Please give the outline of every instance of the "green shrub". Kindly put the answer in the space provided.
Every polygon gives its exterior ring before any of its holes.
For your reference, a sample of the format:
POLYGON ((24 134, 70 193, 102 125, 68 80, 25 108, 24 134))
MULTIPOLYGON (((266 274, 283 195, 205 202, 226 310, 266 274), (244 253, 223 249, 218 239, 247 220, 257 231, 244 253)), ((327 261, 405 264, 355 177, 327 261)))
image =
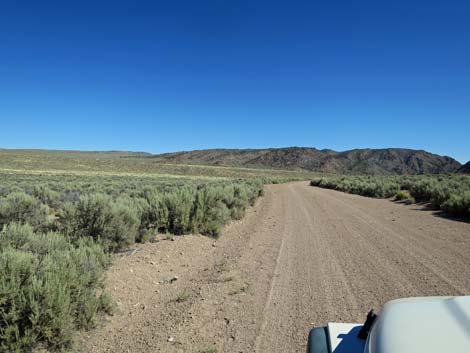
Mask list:
POLYGON ((395 200, 400 201, 405 201, 410 204, 415 202, 415 199, 411 196, 409 192, 405 190, 401 190, 397 192, 395 196, 395 200))
POLYGON ((99 242, 107 252, 112 252, 120 250, 134 243, 139 225, 139 219, 137 211, 124 202, 115 202, 109 196, 101 194, 91 194, 82 198, 77 203, 65 205, 62 214, 62 219, 65 233, 75 242, 84 237, 89 237, 99 242))
POLYGON ((110 307, 109 297, 102 292, 103 284, 103 271, 109 260, 100 246, 89 241, 79 241, 75 247, 60 233, 34 233, 31 226, 12 224, 4 227, 0 235, 0 242, 2 246, 0 253, 0 315, 2 322, 0 326, 0 352, 22 352, 31 350, 39 341, 56 350, 68 346, 76 329, 93 327, 96 323, 96 314, 101 311, 109 311, 110 307), (14 239, 16 235, 21 235, 21 240, 14 239))
POLYGON ((52 208, 57 209, 59 208, 61 204, 60 199, 60 193, 56 191, 50 189, 46 186, 42 185, 35 185, 33 189, 32 194, 36 199, 52 208))
POLYGON ((168 225, 169 210, 162 195, 155 191, 147 191, 142 195, 142 199, 146 201, 146 203, 143 203, 142 210, 142 214, 141 223, 145 229, 154 229, 164 231, 168 225))
POLYGON ((26 245, 33 239, 34 233, 33 227, 28 224, 9 223, 11 224, 6 225, 0 233, 0 249, 4 249, 10 246, 16 248, 21 248, 26 245))
POLYGON ((199 233, 216 237, 219 235, 221 228, 230 218, 230 212, 227 206, 224 202, 224 198, 230 194, 230 189, 219 187, 205 187, 197 191, 191 218, 193 231, 199 233))
POLYGON ((335 177, 331 178, 320 178, 311 181, 310 186, 317 186, 325 188, 337 190, 369 197, 384 198, 392 197, 399 191, 400 187, 395 181, 382 178, 366 177, 335 177))
POLYGON ((164 230, 177 235, 189 233, 192 229, 190 219, 195 195, 194 190, 188 187, 183 187, 171 193, 164 194, 163 198, 163 202, 168 212, 168 220, 166 226, 163 226, 164 230))
POLYGON ((394 195, 397 200, 407 199, 410 203, 415 201, 429 203, 433 206, 441 209, 450 214, 464 216, 469 216, 468 203, 468 193, 470 193, 470 177, 457 175, 441 175, 437 176, 392 176, 388 177, 356 176, 330 177, 313 179, 309 185, 327 188, 372 197, 390 197, 394 195))
POLYGON ((51 226, 53 219, 50 215, 49 207, 41 203, 33 197, 23 192, 13 192, 0 200, 0 230, 3 225, 13 222, 24 223, 28 223, 37 228, 47 228, 51 226))
POLYGON ((252 207, 253 206, 258 198, 264 195, 264 191, 263 184, 260 180, 255 180, 250 183, 246 185, 248 189, 249 203, 252 207))
POLYGON ((417 182, 411 182, 409 189, 411 195, 419 202, 426 202, 430 201, 434 192, 438 186, 438 182, 434 179, 428 178, 424 178, 415 181, 417 182))
POLYGON ((250 198, 249 194, 251 190, 245 185, 241 185, 237 184, 230 187, 230 192, 228 189, 224 198, 224 202, 227 206, 230 211, 230 217, 237 220, 241 219, 243 216, 247 207, 250 203, 250 198))
POLYGON ((460 216, 470 216, 470 191, 467 191, 462 194, 458 195, 453 193, 448 200, 444 202, 442 206, 443 210, 453 215, 460 216))
POLYGON ((145 243, 151 240, 155 235, 155 230, 153 229, 146 229, 139 232, 137 236, 136 241, 140 243, 145 243))
POLYGON ((112 311, 112 302, 107 294, 103 292, 103 271, 109 260, 109 252, 119 251, 135 241, 146 242, 158 232, 165 232, 170 236, 195 232, 218 237, 222 226, 231 219, 240 219, 249 205, 253 205, 258 197, 263 194, 263 185, 278 179, 268 178, 256 180, 183 180, 111 176, 43 175, 16 175, 13 179, 10 175, 0 173, 0 221, 0 352, 19 352, 30 351, 40 342, 50 349, 60 349, 68 347, 76 329, 93 327, 96 323, 98 313, 112 311))
POLYGON ((406 200, 411 198, 411 196, 409 192, 405 190, 401 190, 397 192, 395 196, 395 200, 399 201, 406 200))

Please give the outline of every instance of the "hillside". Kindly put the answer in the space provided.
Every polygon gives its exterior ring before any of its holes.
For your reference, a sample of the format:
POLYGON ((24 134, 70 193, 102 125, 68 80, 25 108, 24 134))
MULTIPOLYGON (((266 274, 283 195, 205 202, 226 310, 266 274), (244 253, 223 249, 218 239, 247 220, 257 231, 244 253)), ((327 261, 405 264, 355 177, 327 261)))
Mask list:
POLYGON ((221 165, 288 169, 300 169, 319 172, 365 174, 432 174, 454 172, 462 165, 451 157, 437 155, 421 150, 395 148, 381 149, 358 149, 341 152, 304 147, 290 147, 288 148, 258 149, 216 149, 171 153, 163 154, 150 157, 162 161, 178 163, 221 165))
POLYGON ((252 168, 232 166, 218 166, 213 163, 169 163, 160 161, 154 154, 142 152, 106 151, 71 151, 20 149, 0 149, 0 177, 5 173, 30 173, 39 174, 43 173, 60 175, 67 174, 86 176, 105 175, 122 175, 171 177, 200 178, 243 178, 260 177, 272 178, 272 177, 301 179, 308 180, 315 176, 312 172, 305 170, 294 170, 259 168, 252 168))
POLYGON ((459 173, 470 174, 470 161, 460 167, 458 170, 459 173))
POLYGON ((301 173, 318 172, 385 175, 392 174, 433 174, 455 172, 469 173, 470 165, 461 166, 459 162, 449 157, 432 154, 427 151, 395 148, 383 149, 358 149, 340 152, 326 149, 322 150, 305 147, 291 147, 287 148, 255 149, 214 149, 169 153, 157 155, 143 152, 109 151, 66 151, 44 150, 16 150, 0 149, 0 168, 5 169, 32 170, 69 170, 93 172, 132 172, 203 175, 224 176, 235 174, 242 175, 265 173, 272 174, 272 169, 301 173), (236 168, 233 173, 225 168, 236 168))

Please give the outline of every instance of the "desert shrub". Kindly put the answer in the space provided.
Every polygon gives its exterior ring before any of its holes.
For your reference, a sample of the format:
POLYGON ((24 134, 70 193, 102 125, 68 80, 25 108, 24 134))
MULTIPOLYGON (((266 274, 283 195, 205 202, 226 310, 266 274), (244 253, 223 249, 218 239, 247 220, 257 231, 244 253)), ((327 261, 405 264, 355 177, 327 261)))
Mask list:
POLYGON ((108 253, 121 250, 136 241, 146 242, 157 232, 166 232, 170 234, 184 234, 196 232, 218 237, 223 225, 231 219, 240 219, 248 206, 253 205, 258 197, 262 195, 264 183, 287 181, 275 178, 215 180, 176 180, 172 178, 66 175, 35 175, 19 174, 12 177, 8 174, 0 174, 0 352, 19 352, 30 351, 40 342, 51 349, 61 349, 69 345, 74 331, 80 328, 94 327, 99 312, 110 312, 112 304, 109 297, 103 291, 103 271, 109 260, 108 253))
POLYGON ((411 196, 409 192, 405 190, 399 190, 396 194, 395 196, 395 200, 398 201, 406 201, 407 204, 410 204, 415 203, 415 199, 411 196))
POLYGON ((67 190, 69 191, 65 191, 60 194, 60 201, 62 204, 69 203, 78 202, 80 199, 80 193, 79 191, 75 191, 67 190))
POLYGON ((192 228, 191 225, 191 214, 195 197, 195 193, 193 189, 188 187, 183 187, 173 192, 167 193, 163 195, 163 203, 168 211, 168 219, 167 224, 162 228, 165 230, 176 235, 181 234, 186 234, 190 232, 192 228))
POLYGON ((424 202, 428 202, 435 207, 443 210, 451 214, 465 215, 465 211, 463 211, 461 207, 465 210, 465 194, 470 191, 470 178, 465 176, 440 176, 438 177, 423 177, 406 181, 407 186, 410 188, 410 193, 417 201, 424 202))
POLYGON ((117 251, 131 245, 135 240, 139 224, 139 217, 137 211, 124 202, 115 202, 109 196, 101 194, 92 194, 83 197, 77 203, 71 204, 67 204, 62 211, 62 220, 65 232, 75 242, 84 237, 89 237, 102 244, 105 250, 111 252, 117 251))
POLYGON ((425 202, 431 200, 432 195, 437 186, 437 181, 433 179, 424 178, 426 179, 417 180, 416 182, 411 182, 409 186, 409 190, 411 195, 419 202, 425 202))
POLYGON ((8 186, 0 185, 0 198, 6 197, 10 192, 10 188, 8 186))
POLYGON ((310 184, 312 186, 317 186, 360 195, 369 197, 386 198, 394 196, 400 188, 399 184, 394 181, 381 178, 367 177, 334 177, 332 178, 320 178, 312 180, 310 184))
POLYGON ((48 228, 51 224, 53 220, 50 214, 49 207, 43 204, 31 196, 23 192, 12 192, 4 198, 0 199, 0 227, 11 222, 28 223, 37 228, 48 228))
POLYGON ((400 201, 408 199, 408 198, 412 196, 407 191, 403 190, 401 190, 397 192, 395 196, 395 200, 400 201))
POLYGON ((445 186, 447 185, 438 184, 436 183, 431 189, 429 195, 429 199, 425 199, 425 201, 429 201, 434 207, 439 208, 451 197, 451 190, 450 190, 445 186))
POLYGON ((142 210, 141 223, 145 229, 154 229, 164 231, 168 224, 169 211, 166 203, 161 193, 151 190, 153 191, 147 191, 142 194, 142 199, 146 201, 142 206, 142 210))
POLYGON ((230 212, 227 206, 224 202, 225 197, 229 195, 231 191, 227 188, 219 187, 204 187, 197 191, 191 217, 192 229, 194 232, 212 236, 218 236, 222 227, 230 218, 230 212))
POLYGON ((249 201, 250 205, 253 206, 258 198, 264 195, 264 191, 263 184, 259 179, 257 179, 248 184, 247 185, 248 189, 249 201))
POLYGON ((237 220, 242 218, 248 205, 250 204, 250 192, 249 188, 245 185, 235 184, 237 185, 230 186, 230 191, 227 191, 224 198, 224 202, 227 206, 230 211, 230 217, 237 220))
POLYGON ((139 232, 137 236, 136 241, 140 243, 145 243, 151 240, 155 235, 156 231, 153 229, 146 229, 144 230, 139 232))
POLYGON ((30 351, 39 341, 51 348, 63 348, 70 344, 74 331, 78 328, 89 328, 95 326, 97 313, 111 310, 109 297, 103 293, 103 271, 109 260, 99 245, 82 239, 74 246, 60 233, 34 233, 32 227, 28 225, 11 224, 4 227, 0 235, 1 248, 0 253, 0 315, 1 319, 0 332, 0 352, 19 352, 30 351))
POLYGON ((33 239, 33 235, 34 231, 32 227, 28 224, 11 223, 6 225, 0 233, 0 249, 6 248, 10 246, 16 248, 20 248, 24 246, 33 239))
POLYGON ((466 191, 461 194, 452 194, 449 199, 444 202, 442 206, 442 209, 450 214, 460 216, 470 216, 470 191, 466 191))
POLYGON ((209 185, 199 188, 196 194, 191 217, 192 231, 216 237, 220 234, 221 227, 231 219, 241 219, 249 205, 253 205, 257 198, 262 195, 263 187, 259 182, 239 182, 231 184, 214 186, 209 185))
POLYGON ((52 208, 57 209, 59 208, 61 204, 60 199, 60 193, 56 191, 50 189, 46 186, 42 185, 35 185, 33 189, 32 194, 36 199, 52 208))
POLYGON ((412 202, 416 201, 430 204, 436 208, 441 209, 450 214, 468 216, 470 215, 467 205, 468 199, 468 193, 470 193, 470 177, 457 175, 441 175, 437 176, 412 176, 366 177, 354 176, 332 177, 318 178, 311 181, 310 185, 326 188, 372 197, 390 197, 394 195, 397 200, 406 199, 412 202))

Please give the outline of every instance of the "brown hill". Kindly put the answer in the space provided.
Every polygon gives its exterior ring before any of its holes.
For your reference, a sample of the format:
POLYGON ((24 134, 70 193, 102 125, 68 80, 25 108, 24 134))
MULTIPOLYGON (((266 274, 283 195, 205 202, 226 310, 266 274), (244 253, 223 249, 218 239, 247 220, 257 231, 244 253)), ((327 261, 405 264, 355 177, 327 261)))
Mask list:
POLYGON ((421 150, 395 148, 379 149, 358 149, 341 152, 330 150, 322 150, 306 147, 289 147, 287 148, 257 149, 212 149, 162 154, 151 157, 166 162, 237 166, 294 169, 301 169, 321 172, 367 174, 434 174, 455 172, 461 167, 460 163, 450 157, 437 155, 421 150))
POLYGON ((459 173, 470 174, 470 161, 460 167, 458 170, 459 173))

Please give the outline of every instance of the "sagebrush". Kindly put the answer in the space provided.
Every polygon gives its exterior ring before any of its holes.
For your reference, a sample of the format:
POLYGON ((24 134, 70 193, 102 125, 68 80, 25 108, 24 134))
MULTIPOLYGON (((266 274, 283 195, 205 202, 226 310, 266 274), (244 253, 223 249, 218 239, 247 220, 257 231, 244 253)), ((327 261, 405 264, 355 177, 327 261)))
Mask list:
POLYGON ((38 342, 44 343, 48 348, 55 349, 66 347, 71 343, 74 332, 77 328, 89 328, 95 326, 97 313, 111 310, 110 300, 103 291, 103 272, 110 259, 105 253, 100 245, 85 239, 81 239, 73 244, 62 234, 56 232, 38 233, 28 224, 11 223, 5 226, 0 234, 0 315, 1 319, 0 332, 0 352, 23 352, 32 350, 38 342))
POLYGON ((398 200, 402 200, 406 199, 410 202, 422 202, 429 203, 434 207, 442 210, 450 215, 468 217, 470 216, 470 176, 462 175, 438 175, 436 176, 363 176, 351 176, 327 177, 317 178, 311 181, 311 185, 371 197, 386 198, 395 196, 398 200))
POLYGON ((22 352, 31 351, 40 343, 52 350, 66 348, 71 344, 75 330, 95 326, 100 313, 111 311, 112 305, 103 285, 105 269, 110 260, 110 253, 124 250, 135 242, 146 242, 158 233, 178 234, 199 233, 214 237, 219 236, 222 226, 230 220, 243 218, 246 208, 253 204, 263 191, 263 184, 273 180, 267 179, 233 179, 211 180, 116 176, 49 175, 0 173, 0 352, 22 352))

